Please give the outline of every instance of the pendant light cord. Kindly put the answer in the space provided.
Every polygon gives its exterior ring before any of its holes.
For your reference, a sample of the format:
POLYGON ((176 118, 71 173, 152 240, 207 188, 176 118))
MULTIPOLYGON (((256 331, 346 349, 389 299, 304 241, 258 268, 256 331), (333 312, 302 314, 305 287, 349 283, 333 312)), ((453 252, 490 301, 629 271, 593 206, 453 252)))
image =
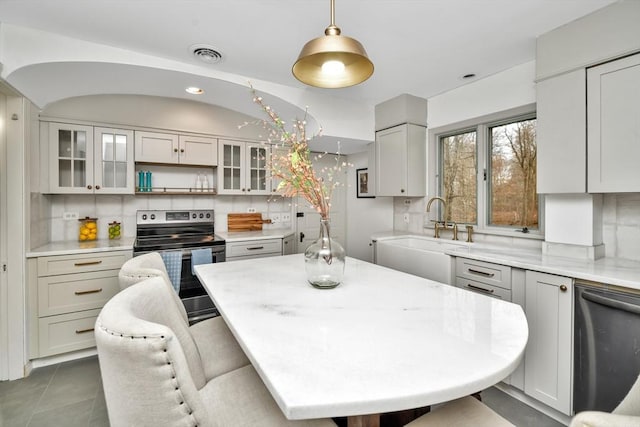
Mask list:
POLYGON ((332 0, 330 1, 331 5, 330 11, 331 15, 331 26, 335 27, 335 0, 332 0))

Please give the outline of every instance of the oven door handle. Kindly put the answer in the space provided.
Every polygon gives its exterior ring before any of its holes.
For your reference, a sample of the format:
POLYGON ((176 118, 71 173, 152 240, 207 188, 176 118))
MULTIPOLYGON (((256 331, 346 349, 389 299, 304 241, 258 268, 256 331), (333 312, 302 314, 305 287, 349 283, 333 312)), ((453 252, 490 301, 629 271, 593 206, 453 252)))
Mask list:
POLYGON ((585 291, 581 295, 583 299, 602 305, 631 313, 640 315, 640 306, 633 304, 605 297, 585 291))

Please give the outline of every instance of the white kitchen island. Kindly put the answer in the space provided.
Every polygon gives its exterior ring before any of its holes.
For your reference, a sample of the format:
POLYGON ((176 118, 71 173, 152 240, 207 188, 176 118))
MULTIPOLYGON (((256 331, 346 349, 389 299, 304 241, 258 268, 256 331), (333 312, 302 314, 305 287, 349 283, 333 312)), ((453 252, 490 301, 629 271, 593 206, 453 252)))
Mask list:
POLYGON ((306 283, 303 254, 286 256, 197 266, 196 272, 240 344, 286 417, 292 419, 350 416, 349 423, 358 426, 364 416, 374 425, 378 414, 436 404, 478 392, 499 382, 511 373, 521 360, 528 338, 527 322, 521 307, 513 304, 347 257, 344 282, 335 289, 318 290, 306 283))

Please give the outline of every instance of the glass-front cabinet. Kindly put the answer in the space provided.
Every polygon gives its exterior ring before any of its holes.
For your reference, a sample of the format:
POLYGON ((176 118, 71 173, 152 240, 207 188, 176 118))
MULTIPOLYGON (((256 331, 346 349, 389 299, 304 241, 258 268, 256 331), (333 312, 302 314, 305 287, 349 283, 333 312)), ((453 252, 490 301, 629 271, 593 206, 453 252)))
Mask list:
POLYGON ((270 147, 263 144, 219 139, 218 172, 219 194, 254 194, 258 195, 271 193, 271 180, 268 165, 270 153, 270 147))
POLYGON ((133 194, 135 188, 134 169, 133 146, 133 131, 129 130, 95 127, 94 132, 95 155, 94 172, 94 187, 96 191, 112 194, 133 194))
POLYGON ((119 194, 134 194, 133 131, 71 124, 55 123, 48 123, 49 129, 49 193, 119 194))

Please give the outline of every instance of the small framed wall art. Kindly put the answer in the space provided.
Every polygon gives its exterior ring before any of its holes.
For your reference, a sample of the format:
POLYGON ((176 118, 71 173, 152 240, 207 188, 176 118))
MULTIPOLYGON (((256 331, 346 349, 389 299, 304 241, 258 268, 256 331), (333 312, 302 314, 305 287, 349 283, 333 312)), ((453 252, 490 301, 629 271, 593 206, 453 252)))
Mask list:
POLYGON ((357 198, 371 198, 375 197, 372 190, 373 190, 370 185, 369 178, 368 168, 362 168, 356 170, 356 178, 357 182, 356 186, 357 190, 357 198))

